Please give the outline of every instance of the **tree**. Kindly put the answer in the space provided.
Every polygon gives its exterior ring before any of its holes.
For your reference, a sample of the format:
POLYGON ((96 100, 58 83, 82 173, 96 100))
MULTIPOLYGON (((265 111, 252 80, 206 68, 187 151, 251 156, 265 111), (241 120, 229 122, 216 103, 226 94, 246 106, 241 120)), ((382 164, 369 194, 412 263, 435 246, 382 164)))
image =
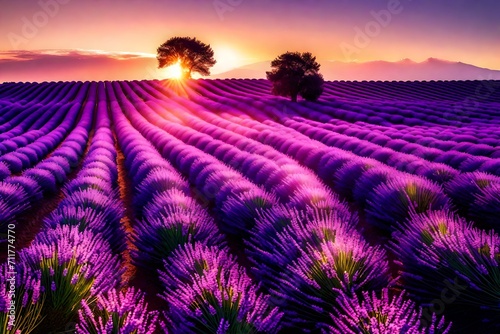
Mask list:
POLYGON ((303 53, 295 52, 286 52, 273 60, 271 64, 272 70, 266 73, 267 79, 271 81, 273 94, 281 96, 290 97, 293 102, 296 102, 299 94, 305 99, 311 101, 317 100, 323 91, 323 85, 324 81, 322 75, 318 73, 320 66, 316 61, 316 57, 313 57, 311 53, 307 52, 303 53))
POLYGON ((159 68, 167 67, 174 64, 179 63, 181 67, 183 75, 183 78, 191 78, 191 73, 196 72, 204 76, 210 75, 210 67, 216 64, 216 60, 214 58, 214 53, 210 45, 203 43, 195 38, 185 37, 173 37, 161 45, 157 50, 157 57, 159 64, 159 68))

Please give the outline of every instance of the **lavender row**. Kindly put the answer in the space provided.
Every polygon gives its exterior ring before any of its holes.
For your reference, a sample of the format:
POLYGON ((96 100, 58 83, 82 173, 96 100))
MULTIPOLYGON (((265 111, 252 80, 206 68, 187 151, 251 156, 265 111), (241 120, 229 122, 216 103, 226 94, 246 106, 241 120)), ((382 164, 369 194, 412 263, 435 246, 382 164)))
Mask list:
MULTIPOLYGON (((411 210, 423 212, 429 209, 450 208, 451 204, 449 199, 444 193, 443 189, 437 185, 418 176, 412 176, 395 170, 373 159, 358 157, 352 153, 324 145, 292 130, 267 120, 263 122, 274 126, 263 124, 247 118, 225 116, 230 120, 248 126, 249 130, 233 127, 242 134, 271 146, 278 150, 291 156, 304 165, 314 170, 324 182, 345 198, 356 200, 361 206, 366 207, 365 211, 369 222, 385 229, 390 229, 393 223, 407 217, 411 210), (382 198, 392 205, 385 211, 378 203, 382 198), (401 179, 403 184, 392 183, 383 189, 384 184, 391 179, 401 179), (369 176, 362 181, 360 180, 367 172, 369 176)), ((267 118, 264 116, 258 116, 258 110, 246 105, 246 110, 252 110, 253 117, 267 118)))
MULTIPOLYGON (((42 231, 38 233, 31 245, 20 252, 20 263, 17 269, 19 273, 18 289, 31 292, 31 301, 18 299, 20 307, 16 316, 16 328, 3 328, 12 334, 18 329, 24 332, 29 332, 36 329, 51 330, 64 330, 66 325, 76 320, 82 303, 88 307, 95 298, 114 291, 121 286, 121 274, 123 273, 117 253, 123 250, 125 236, 119 223, 123 210, 118 200, 117 186, 116 157, 105 100, 99 102, 96 118, 96 130, 82 167, 76 178, 64 186, 64 198, 56 209, 44 221, 42 231)), ((89 124, 93 123, 94 103, 93 99, 85 109, 82 117, 89 124)), ((88 124, 81 129, 88 131, 88 124)))
POLYGON ((43 117, 49 117, 44 114, 49 114, 62 106, 70 104, 83 102, 83 98, 85 97, 85 92, 88 88, 89 84, 87 83, 82 85, 61 85, 61 89, 57 96, 53 96, 53 92, 57 92, 57 89, 50 93, 46 99, 40 103, 34 103, 22 107, 18 106, 7 111, 2 109, 3 115, 0 115, 0 123, 4 123, 0 126, 5 130, 0 136, 0 140, 4 140, 10 137, 23 134, 23 129, 29 130, 34 129, 39 129, 36 125, 40 123, 40 120, 36 121, 28 128, 27 127, 30 123, 29 119, 37 120, 36 114, 39 118, 43 113, 43 117), (18 124, 17 126, 7 131, 8 127, 13 124, 18 124), (13 117, 21 122, 19 124, 13 121, 13 117))
MULTIPOLYGON (((370 159, 355 157, 354 161, 346 162, 348 158, 341 150, 336 152, 341 155, 331 162, 330 171, 318 171, 318 165, 324 165, 325 161, 320 164, 319 157, 323 155, 317 148, 301 146, 289 140, 283 148, 302 155, 302 159, 305 159, 304 154, 308 155, 307 160, 302 162, 317 172, 323 179, 329 185, 345 198, 356 201, 364 209, 370 196, 371 203, 377 203, 379 193, 391 204, 391 198, 400 192, 398 204, 402 200, 405 204, 397 210, 398 205, 391 206, 395 213, 386 215, 375 205, 370 205, 368 216, 380 217, 372 221, 376 224, 385 226, 384 222, 385 216, 393 216, 399 219, 408 215, 407 210, 410 206, 405 199, 402 189, 396 190, 405 183, 407 189, 421 189, 411 195, 416 198, 423 194, 427 194, 425 202, 421 197, 418 210, 423 210, 430 206, 435 208, 458 207, 462 204, 457 198, 461 196, 460 192, 455 192, 453 187, 447 186, 455 181, 467 187, 461 175, 457 173, 452 177, 448 173, 436 171, 424 165, 413 164, 409 171, 415 173, 415 171, 431 179, 435 179, 445 186, 445 193, 451 198, 452 202, 441 194, 443 190, 430 183, 416 179, 408 175, 396 173, 386 166, 370 159), (374 188, 388 181, 399 177, 402 181, 398 185, 394 182, 384 190, 374 191, 374 188), (366 172, 366 177, 360 178, 366 172), (388 190, 392 188, 392 192, 388 190)), ((226 111, 225 117, 241 124, 251 124, 252 129, 231 125, 230 129, 250 138, 256 138, 271 125, 278 125, 269 119, 273 113, 278 116, 277 110, 269 106, 262 106, 259 101, 242 104, 227 98, 223 101, 225 105, 211 104, 197 95, 190 95, 191 99, 213 110, 226 111), (257 123, 248 118, 247 113, 253 117, 268 125, 257 123)), ((493 187, 486 187, 483 191, 471 193, 471 203, 475 203, 473 211, 464 215, 477 222, 481 226, 491 228, 497 228, 498 224, 496 205, 498 198, 493 191, 493 187)), ((286 127, 278 126, 291 136, 297 136, 296 132, 286 127)), ((212 96, 201 90, 203 94, 212 96)), ((388 220, 394 223, 394 218, 388 220)), ((305 136, 300 138, 308 140, 305 136)), ((470 183, 469 188, 474 186, 470 183)))
MULTIPOLYGON (((140 101, 137 97, 138 108, 128 101, 121 101, 127 104, 127 111, 131 112, 127 115, 133 124, 149 141, 154 143, 156 148, 182 173, 189 176, 189 182, 194 185, 205 199, 214 202, 222 223, 221 229, 227 233, 244 235, 251 226, 253 213, 251 209, 247 208, 244 202, 239 200, 247 197, 246 202, 262 203, 267 205, 276 203, 274 197, 252 183, 247 179, 230 167, 222 163, 215 158, 191 146, 186 144, 164 131, 148 122, 140 112, 151 115, 155 113, 144 103, 139 106, 140 101), (229 212, 223 208, 233 198, 232 202, 239 203, 239 211, 232 207, 229 212)), ((137 96, 128 88, 129 96, 137 96)), ((117 82, 114 87, 121 89, 117 82)))
POLYGON ((88 230, 101 237, 108 242, 112 251, 117 254, 121 254, 126 248, 126 236, 121 221, 124 212, 123 205, 120 200, 117 180, 118 176, 116 161, 117 157, 113 136, 110 127, 111 123, 107 111, 107 102, 104 95, 103 85, 99 85, 99 99, 97 103, 95 131, 87 153, 77 176, 63 187, 64 198, 57 207, 44 222, 45 228, 54 228, 60 225, 78 226, 80 230, 88 230))
MULTIPOLYGON (((481 226, 498 230, 500 225, 500 218, 498 218, 498 213, 497 204, 500 203, 499 198, 495 193, 493 183, 498 184, 500 179, 496 176, 480 172, 449 175, 445 175, 441 172, 437 181, 443 185, 445 192, 453 201, 454 207, 459 209, 461 214, 481 224, 481 226)), ((355 170, 345 165, 343 172, 339 171, 338 179, 354 175, 355 170)), ((406 180, 402 177, 398 182, 400 185, 407 184, 411 178, 407 177, 406 180)), ((451 208, 444 198, 439 202, 442 208, 446 207, 451 208)), ((313 130, 309 129, 304 132, 314 139, 313 130)), ((434 188, 435 200, 440 189, 434 188)), ((383 190, 379 188, 379 193, 387 192, 388 188, 383 190)), ((284 124, 294 127, 289 121, 284 124)), ((301 125, 295 122, 295 127, 299 128, 301 125)), ((433 176, 429 177, 428 174, 422 174, 433 180, 433 176)), ((375 153, 380 153, 381 150, 374 150, 375 153)), ((338 146, 338 144, 328 143, 332 145, 338 146)), ((433 188, 429 183, 428 188, 433 188)), ((372 200, 377 200, 376 195, 372 200)), ((417 169, 416 175, 420 174, 417 169)), ((354 153, 359 153, 354 149, 354 153)), ((391 200, 386 203, 389 205, 391 200)), ((326 140, 327 136, 322 139, 326 140)))
MULTIPOLYGON (((92 90, 85 89, 80 90, 80 100, 71 105, 62 106, 58 112, 56 117, 52 117, 49 121, 49 126, 52 130, 46 134, 40 137, 33 142, 28 144, 26 137, 19 139, 19 143, 24 146, 17 150, 0 156, 0 162, 2 162, 7 166, 11 173, 19 173, 26 169, 34 166, 59 145, 75 125, 75 122, 79 116, 81 105, 87 94, 92 94, 92 90), (59 123, 60 116, 65 118, 59 123)), ((13 141, 4 141, 1 143, 8 147, 16 143, 14 139, 13 141)))
MULTIPOLYGON (((286 311, 285 324, 291 328, 311 329, 327 328, 335 325, 330 314, 337 314, 336 301, 340 291, 347 292, 375 289, 387 286, 389 279, 387 264, 384 252, 377 247, 370 247, 354 230, 355 223, 351 220, 346 219, 346 215, 334 210, 320 210, 305 206, 305 210, 298 211, 288 206, 273 206, 272 208, 261 210, 257 220, 255 228, 251 230, 251 236, 247 243, 247 252, 255 266, 254 271, 255 277, 271 290, 273 301, 282 307, 286 311), (346 261, 363 258, 361 266, 343 266, 342 261, 337 256, 344 251, 348 253, 346 261), (329 272, 329 265, 338 267, 338 272, 343 272, 343 276, 329 272), (329 261, 324 267, 316 268, 316 260, 329 261), (338 287, 331 291, 331 285, 338 287), (304 277, 312 277, 312 281, 304 277)), ((313 191, 309 196, 315 196, 313 191)))
POLYGON ((441 101, 443 100, 460 102, 468 98, 477 97, 479 91, 481 97, 480 101, 489 102, 498 101, 500 82, 491 80, 473 81, 432 81, 428 82, 422 81, 394 81, 390 82, 374 81, 351 82, 339 81, 328 82, 324 85, 329 97, 359 99, 366 99, 396 101, 404 100, 423 101, 441 101))
MULTIPOLYGON (((67 134, 68 129, 76 119, 78 108, 74 107, 71 111, 71 106, 65 105, 52 112, 41 109, 45 112, 40 115, 35 114, 39 121, 40 122, 46 122, 42 126, 32 130, 28 130, 22 134, 14 136, 1 142, 0 143, 0 159, 5 159, 4 164, 13 164, 13 170, 16 166, 12 163, 9 163, 17 153, 22 153, 35 147, 35 149, 42 147, 33 143, 40 139, 42 143, 45 138, 49 138, 53 137, 57 139, 67 134), (59 130, 56 128, 60 126, 59 130)), ((46 154, 49 152, 40 152, 46 154)))
MULTIPOLYGON (((392 154, 397 155, 399 160, 405 160, 410 163, 417 163, 417 161, 425 161, 429 165, 443 166, 445 164, 462 172, 480 170, 495 173, 500 173, 500 159, 496 158, 498 151, 490 146, 486 145, 479 145, 475 146, 471 144, 459 145, 463 148, 469 148, 467 153, 446 148, 444 151, 431 145, 433 139, 427 140, 423 144, 409 143, 402 139, 391 139, 387 136, 374 133, 364 130, 349 129, 345 126, 336 131, 327 125, 323 126, 319 125, 309 125, 308 122, 302 119, 286 119, 283 124, 324 143, 328 145, 351 150, 357 154, 367 156, 374 156, 379 152, 388 152, 384 155, 392 154), (490 155, 490 158, 482 155, 490 155)), ((391 156, 385 159, 390 162, 391 156)))
POLYGON ((125 157, 125 164, 134 189, 134 213, 138 224, 134 227, 135 231, 133 240, 138 250, 131 253, 136 265, 146 268, 155 269, 162 267, 163 261, 178 247, 187 243, 200 242, 207 245, 221 247, 225 244, 223 238, 219 233, 217 227, 204 208, 193 199, 187 181, 167 162, 147 139, 131 125, 121 110, 132 107, 123 101, 116 102, 116 94, 111 87, 107 87, 112 102, 110 104, 116 136, 125 157))
MULTIPOLYGON (((495 146, 499 144, 499 139, 476 137, 475 133, 472 134, 465 129, 462 129, 461 133, 456 135, 442 134, 446 140, 439 140, 429 136, 429 129, 413 127, 410 135, 399 129, 392 127, 383 127, 383 129, 391 131, 381 131, 367 124, 353 124, 341 121, 335 121, 335 125, 331 120, 328 125, 300 117, 293 119, 316 127, 354 137, 361 139, 370 140, 369 134, 380 141, 385 140, 387 144, 392 141, 396 141, 409 146, 406 150, 412 147, 432 148, 433 154, 432 158, 447 151, 455 151, 463 153, 467 153, 474 156, 483 156, 493 158, 498 157, 500 151, 495 146)), ((439 127, 437 126, 432 129, 441 133, 446 133, 446 127, 439 127)), ((483 136, 486 129, 483 128, 483 136)))
MULTIPOLYGON (((173 333, 227 331, 243 333, 249 333, 256 330, 268 333, 274 333, 280 329, 279 322, 281 315, 277 308, 269 306, 268 297, 257 292, 257 288, 231 256, 212 220, 204 209, 187 196, 187 183, 176 174, 179 185, 184 189, 172 189, 169 183, 152 184, 147 187, 140 187, 137 196, 143 196, 154 189, 153 199, 143 211, 143 228, 138 230, 138 251, 135 255, 141 256, 140 252, 145 250, 150 254, 143 256, 150 264, 157 265, 160 260, 165 262, 160 274, 160 279, 165 289, 161 296, 167 301, 169 308, 167 315, 169 326, 173 333), (155 249, 149 249, 154 241, 162 241, 160 245, 154 245, 155 249), (158 232, 154 234, 146 228, 150 226, 158 232), (218 257, 224 258, 222 262, 214 261, 218 257), (198 263, 205 263, 201 268, 198 263), (192 308, 194 301, 196 306, 192 308)), ((137 180, 133 182, 145 182, 150 175, 161 175, 163 170, 168 171, 173 169, 157 166, 166 163, 151 146, 146 150, 137 151, 134 147, 139 143, 145 141, 138 132, 132 129, 121 113, 115 113, 118 135, 127 133, 127 140, 121 142, 127 161, 133 156, 135 161, 130 162, 131 167, 140 166, 150 171, 143 181, 137 180)), ((120 103, 129 117, 135 114, 133 105, 121 97, 120 103)), ((117 84, 114 88, 118 96, 123 97, 117 84)), ((112 110, 118 110, 116 103, 112 102, 112 110)), ((147 124, 131 121, 137 126, 147 124)), ((142 147, 149 146, 143 143, 142 147)))
POLYGON ((499 260, 500 237, 491 231, 479 230, 455 214, 446 210, 444 211, 434 211, 423 214, 414 214, 406 221, 398 225, 391 242, 391 248, 397 256, 403 287, 411 293, 415 299, 428 306, 424 317, 430 320, 429 310, 439 310, 453 317, 459 327, 468 332, 483 332, 493 333, 499 331, 499 307, 498 302, 500 287, 500 264, 499 260))
MULTIPOLYGON (((81 85, 68 85, 70 84, 58 85, 53 84, 48 86, 45 92, 40 92, 41 99, 36 100, 34 95, 28 97, 28 100, 23 100, 12 98, 13 103, 8 103, 8 98, 3 97, 2 101, 9 104, 0 110, 0 128, 2 132, 13 131, 13 127, 27 126, 25 124, 29 124, 29 119, 31 118, 35 119, 32 112, 37 112, 41 108, 49 107, 56 104, 63 105, 71 102, 75 97, 76 90, 80 88, 81 85)), ((88 86, 87 82, 84 86, 88 86)), ((22 133, 17 129, 18 133, 22 133)), ((2 134, 3 138, 6 134, 2 134)), ((18 85, 21 87, 24 85, 18 85)))
POLYGON ((433 140, 434 145, 441 149, 448 149, 452 148, 463 151, 464 148, 458 146, 459 143, 467 143, 493 146, 497 145, 500 135, 495 132, 494 126, 489 127, 479 126, 472 124, 467 126, 457 127, 433 125, 431 126, 419 126, 413 127, 401 125, 391 126, 381 126, 359 122, 353 124, 345 121, 336 120, 332 120, 328 122, 334 126, 352 126, 354 129, 361 128, 383 134, 395 139, 403 139, 412 143, 425 143, 424 140, 433 140))
MULTIPOLYGON (((301 166, 291 159, 267 146, 239 135, 210 124, 215 121, 215 116, 209 119, 206 123, 189 116, 190 109, 197 113, 206 113, 201 107, 196 110, 193 104, 182 106, 175 103, 168 103, 161 101, 153 101, 148 103, 149 107, 159 113, 163 110, 184 109, 183 113, 179 115, 187 126, 165 120, 155 113, 147 113, 146 115, 149 121, 155 124, 189 145, 196 147, 238 170, 253 182, 266 188, 270 193, 275 194, 281 203, 288 203, 292 207, 302 208, 306 206, 316 207, 320 206, 325 209, 336 209, 341 207, 343 211, 348 212, 347 208, 322 184, 312 172, 301 166), (307 194, 314 194, 314 196, 307 196, 307 194)), ((135 86, 133 91, 140 91, 141 87, 135 86)), ((224 121, 218 118, 218 122, 224 121)))
MULTIPOLYGON (((384 252, 378 247, 371 247, 352 229, 357 222, 344 207, 344 212, 326 206, 321 210, 314 210, 314 206, 303 205, 304 211, 300 212, 290 206, 274 206, 259 210, 265 216, 253 215, 256 222, 255 228, 250 230, 251 235, 247 243, 247 251, 255 267, 253 271, 259 281, 272 291, 272 300, 286 310, 286 325, 293 328, 298 326, 304 329, 325 326, 329 321, 328 311, 333 311, 337 291, 328 291, 327 284, 349 285, 357 290, 385 287, 389 282, 388 265, 384 252), (358 249, 345 246, 351 253, 348 257, 356 258, 364 254, 372 254, 363 258, 366 262, 357 267, 344 267, 347 272, 344 276, 332 276, 325 286, 317 287, 317 283, 296 277, 300 274, 304 279, 307 272, 314 270, 315 257, 321 254, 323 247, 332 250, 328 255, 332 265, 336 260, 336 253, 348 239, 351 243, 350 246, 358 245, 358 249), (326 297, 319 301, 311 297, 319 293, 325 293, 326 297), (336 243, 336 236, 345 234, 345 239, 336 243), (311 316, 311 311, 323 310, 316 316, 311 316), (302 264, 300 269, 292 271, 297 265, 295 261, 302 264), (306 291, 303 293, 296 293, 297 289, 306 291)), ((315 192, 308 193, 304 191, 303 196, 306 203, 314 198, 315 192)), ((155 124, 161 124, 157 118, 155 124)), ((316 280, 322 280, 319 275, 316 280)), ((148 112, 143 108, 142 113, 148 112)), ((344 272, 343 268, 338 270, 344 272)))
POLYGON ((50 156, 32 168, 25 170, 21 176, 9 176, 0 183, 0 215, 1 229, 5 228, 7 224, 15 222, 15 218, 21 214, 27 212, 32 206, 36 202, 42 199, 47 194, 53 193, 57 190, 57 186, 63 183, 67 178, 73 167, 76 167, 86 147, 89 134, 92 124, 95 100, 95 88, 90 90, 86 101, 79 111, 80 107, 75 104, 74 110, 81 113, 79 121, 62 143, 50 156))

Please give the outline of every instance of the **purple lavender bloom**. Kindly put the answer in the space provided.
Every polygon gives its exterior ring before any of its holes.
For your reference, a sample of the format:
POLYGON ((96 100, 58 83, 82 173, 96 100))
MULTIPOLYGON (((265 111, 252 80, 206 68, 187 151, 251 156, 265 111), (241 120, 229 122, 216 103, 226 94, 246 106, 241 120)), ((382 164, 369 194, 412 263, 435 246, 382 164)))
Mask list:
POLYGON ((117 193, 113 193, 107 196, 98 190, 89 188, 87 189, 73 192, 60 203, 59 208, 69 207, 86 209, 89 208, 93 209, 97 214, 102 214, 107 223, 113 226, 119 226, 124 210, 122 205, 118 198, 119 197, 117 193))
POLYGON ((469 172, 478 171, 483 164, 487 161, 490 161, 490 159, 486 157, 477 156, 473 156, 463 161, 459 167, 459 170, 465 173, 465 172, 469 172))
POLYGON ((266 287, 274 286, 283 269, 297 259, 302 249, 308 245, 318 245, 325 240, 335 240, 337 233, 355 233, 354 228, 357 224, 357 220, 347 212, 331 210, 329 211, 311 208, 306 211, 299 211, 282 206, 275 206, 271 210, 261 211, 254 227, 251 231, 246 250, 250 260, 255 264, 254 273, 266 287))
POLYGON ((105 292, 119 285, 121 281, 121 275, 123 271, 116 256, 112 254, 108 244, 100 238, 89 231, 80 232, 77 227, 69 226, 59 226, 55 229, 45 230, 38 234, 30 247, 23 249, 19 254, 20 261, 33 270, 41 272, 41 284, 47 299, 46 306, 57 311, 58 317, 64 318, 61 323, 65 323, 75 316, 81 301, 91 298, 100 293, 105 292), (54 275, 50 276, 50 268, 54 270, 54 275), (78 275, 78 279, 75 283, 74 275, 78 275), (58 282, 56 286, 51 283, 58 282))
POLYGON ((56 184, 57 186, 56 178, 50 171, 45 169, 39 168, 33 168, 26 171, 24 175, 36 181, 44 193, 55 193, 57 189, 56 184))
POLYGON ((13 153, 9 153, 0 157, 0 162, 1 162, 7 166, 11 173, 18 173, 22 171, 23 169, 23 161, 19 158, 21 157, 17 156, 13 153))
POLYGON ((28 199, 31 204, 42 199, 43 198, 43 194, 42 190, 38 184, 35 180, 29 177, 23 176, 18 176, 5 179, 4 182, 20 186, 24 189, 24 193, 28 194, 28 199))
POLYGON ((245 234, 254 225, 258 210, 261 210, 270 208, 278 202, 274 196, 258 188, 253 189, 230 197, 226 200, 221 209, 221 213, 224 224, 223 229, 229 233, 234 231, 239 234, 245 234))
POLYGON ((370 293, 365 291, 362 292, 362 300, 355 296, 349 296, 342 292, 338 299, 338 308, 330 314, 333 324, 323 331, 324 333, 343 334, 371 333, 375 334, 396 333, 419 334, 447 334, 451 329, 451 323, 446 323, 443 317, 440 320, 432 313, 430 324, 422 319, 422 309, 416 307, 414 302, 404 297, 405 291, 395 294, 391 298, 388 288, 383 288, 380 299, 375 292, 370 293))
POLYGON ((300 256, 293 263, 288 266, 279 279, 279 287, 271 290, 275 302, 281 304, 286 312, 285 323, 293 328, 297 326, 310 330, 318 329, 332 322, 328 314, 333 312, 333 308, 337 303, 337 298, 341 290, 349 295, 364 290, 379 289, 387 286, 390 282, 388 262, 384 250, 379 247, 372 247, 358 235, 354 233, 336 233, 334 240, 326 240, 317 245, 308 245, 302 248, 300 256))
POLYGON ((379 167, 375 167, 371 169, 366 170, 359 178, 357 182, 355 183, 353 191, 353 197, 357 204, 364 208, 366 205, 369 197, 376 187, 390 179, 392 176, 397 177, 400 173, 389 167, 381 166, 379 167))
POLYGON ((472 172, 470 173, 464 173, 457 176, 446 184, 444 188, 447 194, 452 200, 459 212, 467 217, 471 205, 476 201, 478 194, 488 187, 493 184, 500 184, 500 177, 495 176, 487 173, 479 172, 472 172))
POLYGON ((500 176, 500 158, 495 158, 497 159, 489 159, 491 160, 485 162, 479 169, 479 171, 493 174, 497 176, 500 176))
POLYGON ((337 194, 350 201, 354 200, 353 199, 353 190, 356 183, 359 178, 364 175, 366 171, 379 166, 381 164, 376 161, 371 159, 356 158, 351 161, 343 165, 340 169, 335 172, 334 177, 333 188, 337 194))
POLYGON ((221 327, 221 322, 226 321, 222 327, 230 333, 253 333, 257 332, 276 333, 281 329, 280 320, 282 315, 276 307, 270 306, 268 296, 259 294, 242 267, 236 264, 235 259, 227 255, 227 251, 195 244, 178 249, 165 264, 167 271, 161 274, 161 279, 165 286, 165 292, 161 295, 170 305, 168 313, 171 328, 174 333, 198 332, 203 333, 216 333, 221 327))
MULTIPOLYGON (((134 237, 134 243, 138 249, 132 251, 132 256, 136 264, 140 266, 157 268, 161 266, 163 260, 169 257, 171 253, 181 245, 188 243, 200 242, 206 245, 223 246, 224 240, 213 220, 203 209, 191 202, 189 206, 185 207, 178 205, 174 202, 169 206, 163 206, 162 213, 151 215, 149 210, 146 211, 145 218, 136 227, 136 233, 134 237)), ((156 197, 152 200, 156 203, 156 197)))
POLYGON ((353 154, 349 152, 339 150, 337 153, 337 151, 333 154, 325 154, 319 163, 320 168, 318 171, 318 176, 323 180, 331 187, 334 173, 353 158, 353 154))
POLYGON ((14 265, 14 268, 9 268, 9 265, 5 263, 0 266, 0 328, 3 333, 19 333, 20 330, 30 332, 39 326, 42 320, 41 314, 44 304, 44 298, 41 298, 41 276, 40 271, 34 271, 25 264, 21 262, 14 265), (15 304, 15 311, 16 319, 22 319, 22 321, 16 321, 14 326, 10 326, 8 315, 12 300, 15 304), (10 292, 14 287, 15 299, 12 299, 10 292))
POLYGON ((417 169, 414 174, 428 178, 430 180, 442 185, 459 175, 459 171, 448 166, 443 164, 437 163, 430 163, 432 164, 427 164, 421 168, 417 169))
POLYGON ((440 299, 444 290, 453 288, 453 305, 472 308, 477 311, 467 315, 470 321, 475 321, 479 323, 487 319, 498 324, 500 289, 500 261, 500 237, 491 231, 487 232, 474 228, 463 219, 446 211, 442 212, 437 211, 419 215, 415 214, 394 233, 394 242, 392 246, 399 259, 405 289, 411 292, 415 297, 427 303, 435 299, 440 299))
POLYGON ((429 180, 410 175, 403 175, 405 176, 390 179, 386 182, 376 187, 369 197, 366 210, 368 222, 385 230, 391 230, 397 222, 402 222, 408 218, 411 212, 421 213, 430 210, 438 210, 449 209, 451 205, 449 198, 445 195, 442 188, 429 180))
POLYGON ((79 176, 71 181, 69 184, 65 185, 64 194, 68 197, 74 192, 81 191, 79 190, 93 189, 97 190, 105 194, 109 195, 113 193, 113 185, 111 180, 105 180, 99 177, 93 176, 79 176))
MULTIPOLYGON (((113 289, 103 294, 97 296, 96 306, 90 306, 86 300, 82 300, 82 306, 78 313, 80 320, 76 327, 78 333, 92 334, 97 333, 101 334, 112 333, 154 334, 158 326, 162 327, 162 324, 158 324, 158 311, 148 311, 148 306, 144 299, 144 294, 131 288, 123 292, 113 289)), ((164 333, 168 333, 163 326, 164 333)))
POLYGON ((137 208, 141 208, 151 201, 154 195, 171 189, 178 189, 184 192, 188 192, 185 181, 178 176, 178 175, 162 169, 155 169, 150 172, 137 188, 137 195, 134 200, 134 206, 137 208))
POLYGON ((0 182, 0 229, 2 230, 19 214, 29 208, 30 204, 29 203, 28 196, 22 187, 18 185, 10 183, 0 182))
POLYGON ((500 182, 489 185, 483 188, 478 192, 475 200, 470 206, 470 215, 478 223, 484 224, 488 227, 493 228, 498 233, 500 233, 500 182))
POLYGON ((11 172, 8 167, 5 163, 0 161, 0 181, 4 180, 6 178, 11 175, 11 172))
MULTIPOLYGON (((67 176, 66 177, 67 172, 65 171, 63 166, 59 165, 59 163, 51 160, 54 160, 50 158, 51 161, 45 161, 38 164, 36 168, 46 170, 50 172, 55 178, 57 183, 61 183, 65 181, 67 176)), ((59 157, 53 157, 54 159, 56 158, 61 158, 59 157)))
POLYGON ((61 205, 51 213, 49 217, 44 220, 44 226, 48 228, 55 228, 62 225, 77 226, 81 231, 86 230, 92 231, 97 235, 101 235, 109 244, 114 253, 117 254, 121 253, 126 247, 125 238, 125 232, 123 226, 120 222, 119 217, 114 217, 111 221, 109 216, 104 212, 92 207, 67 205, 67 201, 65 205, 61 205))

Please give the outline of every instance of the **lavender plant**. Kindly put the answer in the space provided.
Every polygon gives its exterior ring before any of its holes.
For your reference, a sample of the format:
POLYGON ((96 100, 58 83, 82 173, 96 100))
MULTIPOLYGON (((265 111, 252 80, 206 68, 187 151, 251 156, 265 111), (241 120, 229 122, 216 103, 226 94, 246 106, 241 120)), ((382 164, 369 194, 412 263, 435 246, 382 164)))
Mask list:
POLYGON ((121 280, 122 270, 116 257, 112 253, 107 243, 89 231, 80 232, 76 226, 59 226, 55 229, 49 229, 39 233, 31 245, 19 253, 20 261, 33 270, 41 272, 41 290, 46 299, 42 313, 48 315, 43 324, 44 328, 52 328, 56 331, 60 325, 75 319, 82 300, 93 303, 97 295, 119 285, 121 280))
POLYGON ((411 212, 421 213, 430 210, 440 210, 452 208, 449 198, 444 193, 441 187, 431 181, 417 177, 408 175, 403 177, 393 178, 375 188, 369 197, 366 211, 368 222, 385 230, 391 230, 398 222, 402 222, 409 217, 411 212))
POLYGON ((95 305, 91 305, 86 301, 82 299, 82 308, 78 311, 79 317, 79 322, 76 326, 77 333, 88 334, 100 334, 117 333, 140 334, 153 334, 157 329, 161 329, 163 333, 167 333, 167 329, 163 322, 158 322, 158 311, 148 311, 148 306, 144 299, 144 295, 139 291, 130 288, 123 292, 113 289, 104 294, 98 295, 95 305))
MULTIPOLYGON (((164 259, 168 258, 171 254, 179 245, 183 245, 189 243, 201 242, 206 245, 223 246, 224 240, 213 220, 205 211, 198 207, 194 201, 187 201, 188 206, 184 207, 171 202, 169 206, 162 206, 162 213, 157 213, 149 207, 145 210, 145 218, 137 225, 133 238, 138 250, 132 250, 132 256, 136 265, 148 268, 160 268, 164 259)), ((176 197, 166 197, 168 193, 164 193, 163 200, 174 199, 176 197)), ((179 198, 184 199, 185 196, 179 198)), ((156 203, 155 199, 152 203, 156 203)))
POLYGON ((45 297, 41 292, 41 274, 40 270, 34 271, 21 262, 11 267, 6 263, 2 264, 0 268, 0 332, 7 334, 17 334, 21 332, 28 334, 32 332, 36 329, 43 319, 42 309, 45 301, 45 297))
POLYGON ((342 292, 337 300, 339 305, 331 315, 333 325, 327 328, 323 333, 342 334, 385 334, 396 333, 419 334, 446 334, 450 332, 451 328, 451 323, 446 323, 443 316, 439 320, 435 314, 432 315, 432 322, 429 324, 422 323, 422 309, 416 307, 415 303, 405 297, 405 291, 390 296, 390 291, 384 287, 379 298, 376 292, 372 291, 371 294, 366 291, 362 291, 362 299, 355 296, 349 296, 342 292))
POLYGON ((258 287, 254 285, 244 271, 224 249, 211 248, 198 244, 192 245, 188 244, 178 249, 165 263, 165 272, 160 273, 161 279, 165 286, 165 291, 161 296, 170 304, 168 316, 171 320, 170 325, 173 333, 276 333, 281 329, 280 320, 282 315, 276 307, 269 306, 269 297, 258 293, 258 287))
POLYGON ((286 270, 279 279, 280 288, 272 291, 275 297, 280 299, 286 313, 286 323, 290 326, 299 326, 308 330, 317 330, 332 322, 329 314, 336 303, 336 299, 341 291, 351 294, 364 290, 372 290, 381 289, 391 283, 388 265, 385 252, 379 247, 371 247, 358 235, 337 233, 334 241, 329 240, 321 242, 319 246, 309 245, 303 248, 299 257, 286 270))
POLYGON ((443 293, 448 302, 457 307, 466 306, 479 312, 474 316, 468 315, 478 321, 483 322, 498 323, 499 316, 500 280, 500 237, 491 231, 483 231, 473 227, 463 219, 451 213, 445 212, 431 212, 424 214, 414 215, 406 222, 400 226, 394 234, 394 240, 393 249, 400 259, 401 277, 405 288, 424 303, 442 299, 443 293))

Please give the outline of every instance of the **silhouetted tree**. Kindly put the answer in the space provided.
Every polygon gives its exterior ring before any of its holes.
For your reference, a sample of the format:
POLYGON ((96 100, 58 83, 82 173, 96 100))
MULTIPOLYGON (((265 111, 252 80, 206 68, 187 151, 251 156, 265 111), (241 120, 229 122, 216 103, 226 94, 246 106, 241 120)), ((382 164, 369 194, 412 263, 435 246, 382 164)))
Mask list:
POLYGON ((216 64, 216 60, 214 58, 214 53, 210 45, 203 43, 195 38, 185 37, 173 37, 161 45, 157 50, 157 57, 159 64, 159 68, 161 68, 173 65, 179 62, 182 69, 183 77, 186 78, 191 78, 192 72, 196 72, 204 76, 210 75, 210 67, 216 64))
POLYGON ((296 101, 299 94, 306 100, 314 101, 317 100, 323 91, 323 85, 324 81, 322 75, 318 73, 320 66, 316 61, 316 57, 313 57, 311 53, 307 52, 303 53, 297 52, 286 52, 273 60, 271 64, 272 70, 266 73, 268 79, 273 85, 272 92, 276 95, 290 97, 292 101, 296 101))
POLYGON ((304 76, 301 87, 300 94, 305 100, 312 101, 316 101, 320 97, 323 92, 323 88, 324 80, 322 75, 318 73, 314 74, 308 74, 304 76))

